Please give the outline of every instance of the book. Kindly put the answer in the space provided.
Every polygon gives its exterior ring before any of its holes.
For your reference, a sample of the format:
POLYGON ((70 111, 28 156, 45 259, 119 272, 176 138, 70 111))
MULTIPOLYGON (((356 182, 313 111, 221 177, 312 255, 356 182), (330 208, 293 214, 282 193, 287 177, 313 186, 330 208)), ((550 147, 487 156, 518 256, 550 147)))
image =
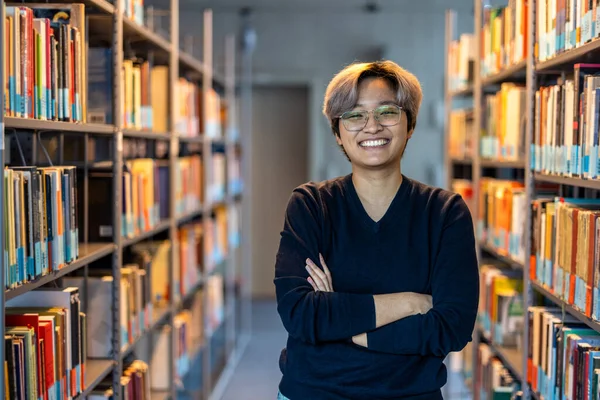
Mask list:
POLYGON ((499 254, 511 257, 520 262, 525 262, 525 250, 522 238, 525 233, 522 222, 526 216, 527 208, 524 186, 522 182, 487 178, 481 178, 478 203, 486 206, 479 207, 479 214, 475 220, 477 224, 476 230, 479 241, 495 249, 499 254))
POLYGON ((458 40, 451 41, 448 50, 448 58, 446 75, 448 80, 448 84, 447 90, 451 92, 467 88, 474 83, 474 71, 475 59, 477 56, 477 52, 475 44, 475 38, 474 34, 462 33, 458 40))
POLYGON ((483 11, 483 22, 480 30, 481 50, 479 55, 481 62, 482 77, 498 73, 503 70, 526 59, 528 38, 528 8, 531 2, 527 0, 512 0, 505 6, 485 7, 483 11))
POLYGON ((79 200, 75 167, 68 166, 45 168, 29 167, 5 167, 4 178, 7 189, 4 194, 5 209, 7 217, 7 222, 4 227, 6 240, 5 257, 8 266, 5 271, 6 289, 11 289, 62 268, 76 260, 79 256, 78 204, 79 200))
POLYGON ((502 83, 497 94, 484 96, 484 105, 482 118, 485 127, 481 130, 480 147, 480 156, 484 159, 507 161, 525 160, 525 121, 526 89, 524 85, 509 83, 502 83))
POLYGON ((87 110, 87 58, 84 36, 87 31, 84 5, 77 3, 70 4, 48 3, 29 3, 25 5, 16 3, 6 3, 6 11, 9 34, 5 39, 9 62, 7 82, 8 101, 5 107, 6 114, 10 116, 69 122, 86 122, 87 110))

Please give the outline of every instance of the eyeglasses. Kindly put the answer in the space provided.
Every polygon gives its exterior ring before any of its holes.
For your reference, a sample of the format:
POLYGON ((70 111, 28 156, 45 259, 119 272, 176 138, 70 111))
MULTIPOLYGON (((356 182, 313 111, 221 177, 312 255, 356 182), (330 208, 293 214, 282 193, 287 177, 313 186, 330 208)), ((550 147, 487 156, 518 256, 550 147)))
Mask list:
POLYGON ((387 105, 382 105, 371 111, 367 111, 363 110, 359 111, 348 111, 339 116, 346 130, 351 131, 360 131, 366 126, 370 113, 373 113, 373 116, 378 123, 383 126, 392 126, 398 124, 400 121, 402 107, 392 104, 387 105))

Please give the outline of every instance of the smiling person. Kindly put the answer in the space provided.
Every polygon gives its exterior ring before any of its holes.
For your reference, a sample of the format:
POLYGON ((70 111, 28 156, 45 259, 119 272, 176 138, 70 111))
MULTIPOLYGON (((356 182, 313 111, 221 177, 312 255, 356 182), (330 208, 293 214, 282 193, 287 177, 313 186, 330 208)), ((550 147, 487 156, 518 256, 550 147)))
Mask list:
POLYGON ((479 281, 472 218, 460 195, 426 185, 409 178, 401 172, 401 159, 415 128, 423 93, 416 77, 391 61, 351 64, 336 75, 327 88, 324 103, 324 113, 330 123, 335 139, 352 165, 352 174, 323 182, 303 184, 294 190, 288 204, 276 260, 275 283, 279 314, 289 336, 279 361, 283 376, 279 386, 278 398, 286 400, 387 399, 442 400, 441 388, 448 379, 443 359, 451 352, 461 350, 471 339, 478 307, 479 281))

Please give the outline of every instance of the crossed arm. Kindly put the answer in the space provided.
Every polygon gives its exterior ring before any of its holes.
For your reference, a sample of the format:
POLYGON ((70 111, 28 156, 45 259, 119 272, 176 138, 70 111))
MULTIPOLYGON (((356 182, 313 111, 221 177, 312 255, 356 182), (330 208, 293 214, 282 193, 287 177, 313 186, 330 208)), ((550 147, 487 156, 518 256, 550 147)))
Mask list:
MULTIPOLYGON (((396 293, 377 295, 373 296, 375 308, 375 312, 376 328, 378 328, 412 315, 423 314, 427 313, 432 307, 432 297, 429 295, 411 292, 396 293)), ((319 258, 323 271, 310 259, 306 259, 306 269, 309 274, 308 281, 315 291, 330 292, 334 292, 333 287, 333 282, 331 274, 322 255, 319 253, 319 258)), ((368 341, 367 332, 351 337, 354 343, 368 348, 368 341)))
MULTIPOLYGON (((434 355, 443 357, 450 352, 462 349, 470 339, 476 316, 479 291, 479 282, 472 223, 469 212, 462 200, 456 202, 454 211, 446 224, 432 274, 432 304, 429 310, 425 296, 412 293, 398 293, 383 295, 344 293, 323 290, 315 291, 317 275, 313 276, 305 267, 308 259, 319 260, 318 245, 320 232, 316 202, 307 201, 306 194, 295 192, 289 204, 277 259, 275 281, 279 312, 284 326, 291 336, 314 344, 330 341, 351 340, 374 351, 402 354, 434 355)), ((314 272, 326 273, 315 266, 314 272)))

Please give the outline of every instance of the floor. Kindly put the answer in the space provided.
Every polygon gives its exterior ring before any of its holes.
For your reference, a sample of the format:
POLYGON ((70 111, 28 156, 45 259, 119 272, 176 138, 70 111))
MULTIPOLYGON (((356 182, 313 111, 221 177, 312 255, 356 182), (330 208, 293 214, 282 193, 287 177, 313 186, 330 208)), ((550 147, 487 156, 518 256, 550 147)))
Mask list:
MULTIPOLYGON (((229 383, 221 400, 244 400, 248 399, 275 400, 277 396, 277 389, 281 376, 278 366, 278 360, 281 349, 285 346, 287 335, 277 313, 275 301, 256 301, 253 305, 253 331, 252 338, 229 383)), ((445 393, 445 400, 468 400, 470 396, 460 395, 456 392, 462 392, 462 385, 456 374, 449 374, 450 387, 453 393, 445 393)))
POLYGON ((286 343, 287 335, 276 310, 276 303, 272 301, 255 301, 253 305, 252 318, 252 338, 227 387, 222 400, 243 400, 250 399, 273 400, 277 399, 278 386, 281 376, 278 365, 279 353, 286 343))

